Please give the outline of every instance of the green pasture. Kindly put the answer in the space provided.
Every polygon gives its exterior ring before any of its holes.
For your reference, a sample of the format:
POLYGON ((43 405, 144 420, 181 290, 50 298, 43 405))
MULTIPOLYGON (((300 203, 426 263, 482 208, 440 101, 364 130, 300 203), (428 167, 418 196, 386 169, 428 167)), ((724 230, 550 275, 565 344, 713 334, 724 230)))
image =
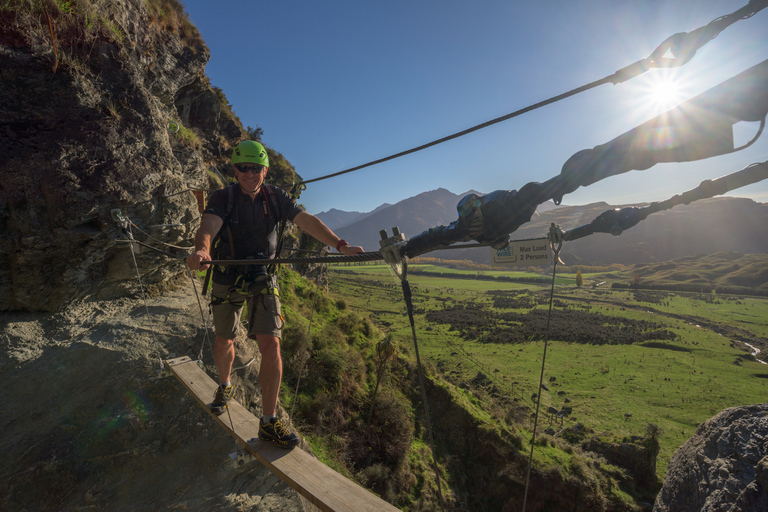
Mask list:
MULTIPOLYGON (((600 275, 585 275, 585 286, 577 290, 573 273, 558 280, 555 289, 556 298, 572 307, 606 315, 653 322, 676 334, 679 339, 621 345, 592 345, 550 340, 547 345, 544 381, 550 390, 542 392, 541 408, 573 406, 573 414, 564 421, 564 426, 580 423, 607 439, 621 439, 626 436, 643 435, 648 422, 661 427, 661 449, 656 471, 662 480, 670 457, 693 433, 699 424, 725 408, 765 402, 768 367, 750 357, 745 345, 731 341, 751 337, 768 338, 768 300, 748 297, 711 297, 690 293, 658 292, 637 295, 631 290, 610 290, 610 284, 593 289, 589 284, 603 281, 600 275), (732 330, 722 335, 715 331, 722 326, 732 330)), ((447 324, 428 323, 425 313, 472 302, 493 311, 490 290, 519 290, 547 298, 551 286, 474 280, 477 271, 463 271, 467 279, 436 278, 410 275, 421 358, 455 385, 468 384, 482 371, 503 394, 514 400, 510 408, 522 405, 536 407, 530 396, 537 391, 545 342, 539 341, 514 344, 483 344, 474 339, 465 339, 447 324)), ((404 350, 412 350, 413 344, 399 280, 383 265, 331 268, 330 291, 333 298, 342 298, 360 314, 367 314, 386 332, 392 333, 404 350)), ((558 430, 559 426, 543 414, 539 418, 539 432, 550 426, 558 430)), ((430 265, 414 265, 409 268, 445 273, 452 270, 430 265)), ((504 275, 524 277, 535 275, 518 272, 504 275)), ((489 397, 487 408, 498 408, 489 397)), ((535 306, 548 310, 548 303, 535 306)))

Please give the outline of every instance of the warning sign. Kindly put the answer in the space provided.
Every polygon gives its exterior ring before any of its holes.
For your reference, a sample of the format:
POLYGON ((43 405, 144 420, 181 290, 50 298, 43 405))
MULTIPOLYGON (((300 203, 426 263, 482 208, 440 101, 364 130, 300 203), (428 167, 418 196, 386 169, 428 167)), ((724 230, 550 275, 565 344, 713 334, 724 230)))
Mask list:
POLYGON ((551 265, 552 259, 550 245, 547 238, 527 240, 509 242, 509 246, 503 249, 499 250, 491 248, 491 259, 493 267, 526 266, 530 266, 534 265, 538 266, 551 265))

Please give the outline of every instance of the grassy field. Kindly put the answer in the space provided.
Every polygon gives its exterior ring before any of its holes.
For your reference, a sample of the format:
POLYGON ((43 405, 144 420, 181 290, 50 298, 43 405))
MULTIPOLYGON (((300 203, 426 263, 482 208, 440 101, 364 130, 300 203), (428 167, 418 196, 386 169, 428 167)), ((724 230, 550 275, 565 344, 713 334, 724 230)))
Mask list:
MULTIPOLYGON (((768 299, 691 293, 610 290, 611 278, 631 279, 631 275, 584 274, 585 287, 575 288, 575 274, 558 275, 555 288, 555 313, 569 310, 578 318, 596 318, 620 322, 608 327, 618 332, 635 322, 651 322, 654 328, 668 333, 668 339, 639 341, 622 344, 573 342, 557 332, 568 332, 567 326, 556 329, 548 342, 544 375, 549 391, 542 391, 542 408, 572 406, 573 412, 563 425, 580 423, 609 439, 644 434, 647 423, 655 423, 662 431, 657 473, 662 480, 672 453, 691 436, 699 424, 727 407, 765 402, 768 366, 750 357, 747 346, 735 340, 745 340, 758 347, 768 339, 768 299), (607 282, 596 289, 591 284, 607 282)), ((545 331, 536 340, 511 343, 480 341, 484 332, 515 328, 516 320, 498 320, 506 313, 527 313, 533 309, 548 311, 550 285, 477 280, 477 271, 452 270, 431 265, 410 265, 408 278, 413 292, 417 331, 421 357, 456 385, 466 386, 482 372, 503 395, 513 397, 518 405, 535 406, 530 397, 537 390, 544 351, 545 331), (448 311, 447 317, 466 308, 491 314, 485 322, 481 318, 468 329, 426 318, 430 312, 448 311), (526 300, 509 308, 493 301, 498 296, 526 300), (466 279, 424 276, 420 272, 464 274, 466 279)), ((335 298, 343 298, 354 310, 367 315, 405 347, 413 346, 400 282, 385 264, 331 268, 330 293, 335 298)), ((482 275, 500 275, 523 278, 533 276, 523 272, 483 271, 482 275)), ((560 428, 543 414, 539 421, 539 431, 550 426, 560 428)))

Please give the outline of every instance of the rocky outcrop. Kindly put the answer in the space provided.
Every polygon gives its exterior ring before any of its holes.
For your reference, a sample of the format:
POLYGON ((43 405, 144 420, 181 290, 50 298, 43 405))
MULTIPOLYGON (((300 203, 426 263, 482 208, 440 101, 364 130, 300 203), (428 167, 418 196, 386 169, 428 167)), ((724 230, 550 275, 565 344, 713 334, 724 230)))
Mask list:
MULTIPOLYGON (((123 235, 110 214, 116 208, 131 221, 136 239, 148 241, 147 235, 179 247, 188 247, 200 215, 191 189, 209 189, 206 169, 219 162, 233 141, 242 136, 242 128, 207 81, 203 69, 210 55, 202 40, 179 32, 179 17, 173 26, 153 16, 144 0, 121 0, 90 5, 89 17, 76 11, 78 3, 65 13, 52 3, 47 7, 57 44, 52 46, 46 16, 37 2, 9 8, 0 13, 0 233, 0 310, 54 311, 72 300, 89 297, 110 299, 134 290, 136 274, 129 251, 115 240, 123 235), (170 120, 182 127, 174 132, 167 129, 170 120)), ((162 282, 179 271, 180 266, 164 256, 149 252, 139 255, 144 281, 162 282)), ((166 8, 182 5, 174 0, 165 0, 166 8)))
MULTIPOLYGON (((0 477, 0 511, 119 510, 268 511, 293 512, 305 510, 298 494, 257 461, 235 469, 228 455, 236 450, 235 443, 210 417, 173 377, 158 379, 159 359, 185 354, 200 354, 209 371, 215 375, 210 347, 205 345, 199 308, 189 279, 172 279, 165 293, 147 301, 124 298, 94 302, 76 301, 57 313, 0 313, 0 375, 4 376, 0 397, 4 411, 0 424, 0 453, 4 454, 0 477)), ((255 356, 257 363, 234 375, 235 399, 259 415, 260 395, 257 384, 258 350, 243 335, 236 341, 238 366, 255 356)))
POLYGON ((700 425, 694 434, 673 456, 669 464, 664 485, 656 500, 653 512, 710 512, 726 510, 732 512, 751 512, 768 510, 768 407, 768 403, 727 409, 713 418, 700 425))

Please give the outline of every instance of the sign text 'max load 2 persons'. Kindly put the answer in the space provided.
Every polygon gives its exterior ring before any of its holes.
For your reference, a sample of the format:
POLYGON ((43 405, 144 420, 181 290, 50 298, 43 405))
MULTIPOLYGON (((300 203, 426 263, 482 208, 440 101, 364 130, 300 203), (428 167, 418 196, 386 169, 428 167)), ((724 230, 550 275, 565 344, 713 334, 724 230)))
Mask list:
POLYGON ((517 241, 510 242, 508 247, 499 250, 491 248, 491 254, 492 266, 497 267, 522 266, 529 266, 533 265, 538 266, 550 265, 552 262, 551 247, 546 237, 538 239, 517 241))

